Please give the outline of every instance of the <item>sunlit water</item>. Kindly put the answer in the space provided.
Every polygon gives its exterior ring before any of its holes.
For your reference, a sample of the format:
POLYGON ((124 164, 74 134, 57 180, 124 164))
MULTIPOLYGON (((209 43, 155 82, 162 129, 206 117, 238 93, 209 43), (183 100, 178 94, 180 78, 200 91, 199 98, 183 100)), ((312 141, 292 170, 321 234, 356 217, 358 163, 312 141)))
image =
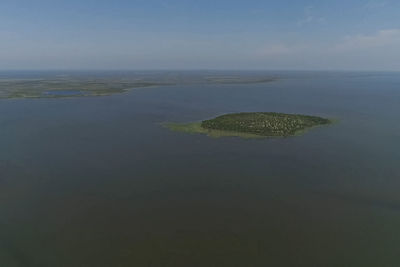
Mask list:
POLYGON ((127 93, 103 97, 87 97, 44 99, 0 99, 0 266, 202 266, 400 266, 400 73, 279 73, 283 79, 272 83, 243 85, 184 85, 136 89, 127 93), (212 139, 206 136, 172 132, 159 124, 166 121, 183 122, 201 120, 225 113, 244 111, 269 111, 307 114, 339 119, 338 124, 317 128, 300 137, 248 140, 237 138, 212 139))

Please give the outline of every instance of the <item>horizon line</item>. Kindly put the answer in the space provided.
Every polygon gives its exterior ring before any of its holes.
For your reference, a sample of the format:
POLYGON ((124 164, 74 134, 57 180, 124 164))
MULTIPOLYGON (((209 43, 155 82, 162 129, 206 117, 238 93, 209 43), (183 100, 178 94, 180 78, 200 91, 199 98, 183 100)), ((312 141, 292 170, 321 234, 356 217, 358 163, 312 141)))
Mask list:
POLYGON ((163 71, 167 72, 168 71, 185 72, 202 71, 206 72, 208 71, 223 72, 227 71, 236 72, 238 71, 243 72, 273 72, 277 71, 296 72, 400 72, 400 70, 374 70, 372 69, 368 70, 346 69, 283 69, 233 69, 225 68, 227 69, 197 68, 191 68, 185 69, 173 68, 169 69, 165 68, 158 68, 128 69, 120 68, 122 69, 112 68, 108 69, 104 68, 98 69, 84 68, 78 69, 80 68, 59 68, 49 69, 45 68, 35 69, 22 69, 0 69, 0 72, 57 72, 61 71, 72 72, 99 72, 103 71, 114 72, 121 72, 142 71, 146 72, 163 71))

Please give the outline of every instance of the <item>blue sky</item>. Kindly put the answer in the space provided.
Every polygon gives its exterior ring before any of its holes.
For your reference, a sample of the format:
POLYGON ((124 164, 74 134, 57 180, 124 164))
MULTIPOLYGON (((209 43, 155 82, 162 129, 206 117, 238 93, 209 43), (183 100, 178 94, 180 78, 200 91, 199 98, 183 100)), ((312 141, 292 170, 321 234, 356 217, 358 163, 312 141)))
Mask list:
POLYGON ((277 70, 281 69, 298 70, 400 70, 400 0, 338 0, 334 1, 278 0, 250 0, 246 1, 226 0, 185 1, 181 0, 68 0, 0 0, 0 69, 256 69, 277 70))

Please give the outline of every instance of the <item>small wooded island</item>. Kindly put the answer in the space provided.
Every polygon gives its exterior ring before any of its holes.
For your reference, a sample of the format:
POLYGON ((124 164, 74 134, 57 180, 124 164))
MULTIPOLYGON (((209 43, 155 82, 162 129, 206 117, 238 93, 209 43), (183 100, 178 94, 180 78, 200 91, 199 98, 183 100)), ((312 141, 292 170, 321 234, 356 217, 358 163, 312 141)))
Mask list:
POLYGON ((270 112, 251 112, 247 113, 238 113, 222 115, 210 120, 205 120, 201 122, 180 124, 176 123, 169 123, 165 125, 172 130, 193 133, 201 133, 216 137, 225 136, 235 136, 247 138, 264 137, 282 137, 298 135, 310 128, 321 125, 326 125, 331 123, 331 120, 325 118, 314 116, 295 114, 290 114, 270 112))

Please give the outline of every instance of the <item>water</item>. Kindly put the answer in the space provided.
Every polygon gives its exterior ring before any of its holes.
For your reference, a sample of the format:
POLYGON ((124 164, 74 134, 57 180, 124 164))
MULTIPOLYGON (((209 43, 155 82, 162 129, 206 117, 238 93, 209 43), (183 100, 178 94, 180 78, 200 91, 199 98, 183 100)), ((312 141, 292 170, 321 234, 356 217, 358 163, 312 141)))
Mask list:
POLYGON ((400 125, 397 120, 400 113, 400 73, 330 73, 288 72, 279 74, 283 79, 274 83, 242 85, 202 85, 198 84, 136 89, 128 93, 109 96, 47 99, 12 99, 0 101, 0 266, 334 266, 400 266, 400 164, 400 125), (234 138, 213 139, 206 136, 171 132, 159 124, 166 121, 183 122, 199 120, 230 112, 240 111, 270 111, 307 114, 336 118, 341 122, 331 126, 317 128, 300 137, 253 140, 234 138))

